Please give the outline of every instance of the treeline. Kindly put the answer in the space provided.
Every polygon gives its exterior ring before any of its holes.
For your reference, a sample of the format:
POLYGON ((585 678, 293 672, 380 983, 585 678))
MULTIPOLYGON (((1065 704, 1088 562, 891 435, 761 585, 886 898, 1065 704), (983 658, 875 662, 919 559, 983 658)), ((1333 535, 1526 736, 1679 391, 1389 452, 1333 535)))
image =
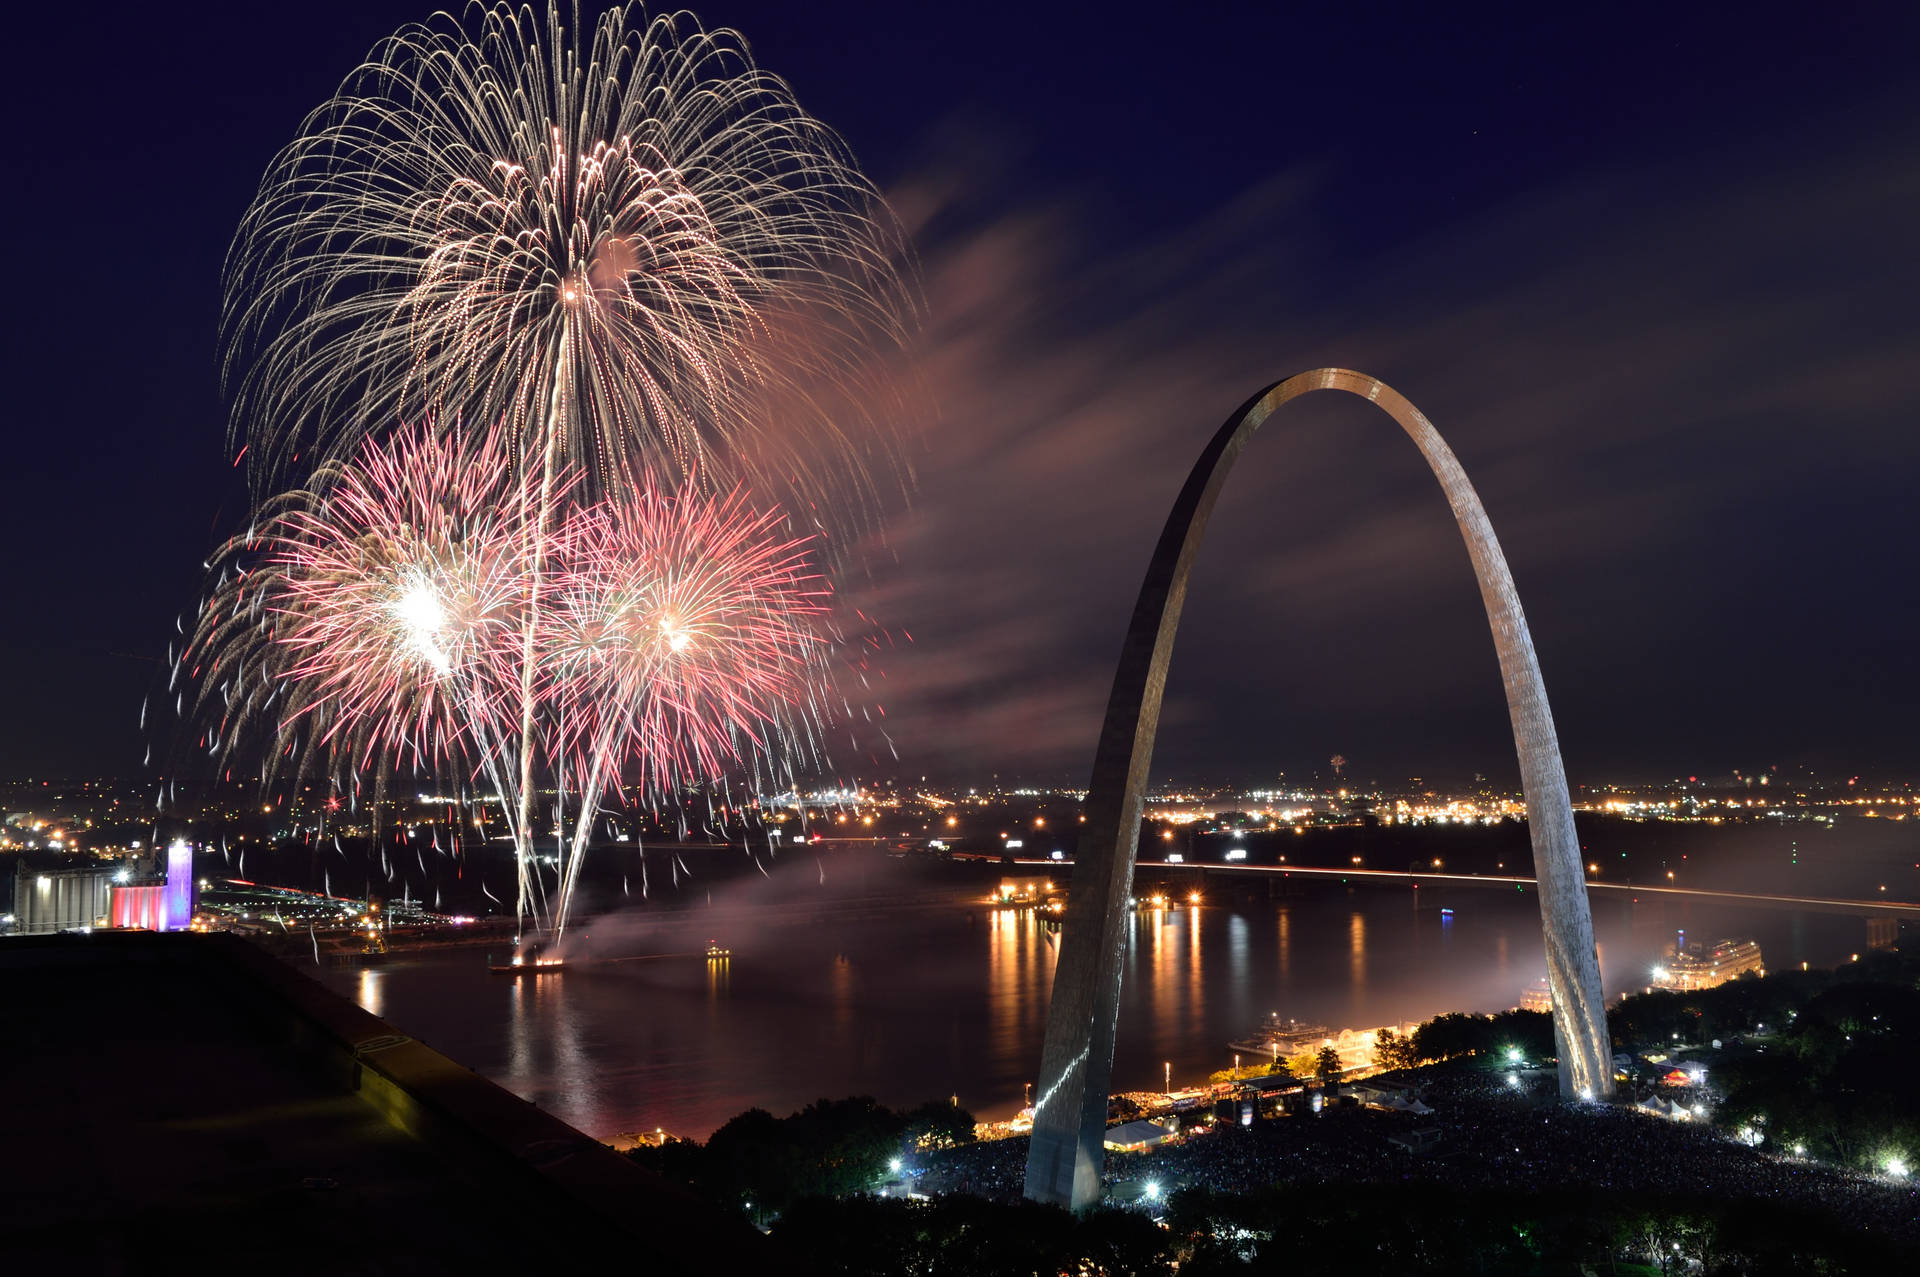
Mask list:
POLYGON ((1002 1203, 965 1195, 947 1195, 932 1200, 862 1197, 833 1200, 810 1198, 792 1208, 770 1232, 794 1273, 839 1277, 948 1277, 1032 1277, 1036 1274, 1076 1274, 1083 1277, 1171 1277, 1178 1250, 1173 1237, 1142 1213, 1100 1208, 1078 1216, 1061 1209, 1030 1202, 1002 1203))
POLYGON ((1405 1038, 1383 1029, 1376 1043, 1376 1061, 1386 1068, 1406 1068, 1468 1056, 1483 1055, 1503 1057, 1516 1050, 1523 1059, 1538 1061, 1556 1055, 1551 1016, 1544 1012, 1513 1010, 1489 1016, 1464 1013, 1447 1013, 1419 1025, 1405 1038))
MULTIPOLYGON (((1649 992, 1629 997, 1608 1009, 1609 1032, 1616 1049, 1636 1053, 1720 1043, 1713 1057, 1713 1085, 1723 1098, 1713 1113, 1716 1123, 1771 1151, 1810 1155, 1847 1167, 1875 1172, 1920 1170, 1920 1093, 1910 1083, 1910 1070, 1920 1055, 1920 949, 1875 951, 1836 969, 1780 972, 1762 978, 1748 976, 1705 990, 1649 992)), ((1425 1022, 1404 1038, 1384 1032, 1377 1047, 1377 1060, 1390 1069, 1479 1055, 1501 1061, 1513 1049, 1531 1061, 1555 1055, 1550 1015, 1516 1010, 1490 1016, 1452 1013, 1425 1022)))
MULTIPOLYGON (((1251 1065, 1216 1071, 1209 1075, 1210 1084, 1227 1084, 1262 1077, 1284 1077, 1305 1082, 1315 1080, 1328 1087, 1334 1086, 1344 1071, 1344 1064, 1338 1052, 1330 1045, 1317 1050, 1305 1052, 1283 1059, 1257 1060, 1251 1065)), ((1385 1036, 1391 1038, 1390 1029, 1385 1036)))
POLYGON ((930 1102, 912 1110, 894 1111, 865 1096, 836 1100, 822 1099, 783 1119, 756 1107, 731 1119, 705 1142, 670 1139, 663 1144, 642 1146, 627 1153, 632 1160, 676 1182, 686 1184, 729 1206, 747 1211, 757 1220, 773 1217, 808 1195, 836 1196, 869 1192, 890 1175, 892 1162, 918 1150, 951 1147, 974 1140, 975 1119, 968 1111, 948 1103, 930 1102))
MULTIPOLYGON (((1920 980, 1920 958, 1898 950, 1881 950, 1836 969, 1779 972, 1763 978, 1746 976, 1709 989, 1686 991, 1659 990, 1633 995, 1607 1008, 1609 1035, 1618 1050, 1651 1050, 1675 1043, 1694 1044, 1743 1037, 1762 1031, 1780 1032, 1792 1028, 1795 1015, 1831 989, 1871 986, 1913 989, 1920 980)), ((1408 1067, 1472 1055, 1498 1056, 1517 1048, 1527 1060, 1551 1059, 1556 1052, 1549 1013, 1512 1010, 1489 1015, 1447 1013, 1421 1024, 1403 1038, 1383 1031, 1377 1049, 1380 1061, 1390 1067, 1408 1067)))
POLYGON ((801 1273, 844 1277, 902 1273, 956 1277, 1068 1272, 1101 1277, 1171 1274, 1194 1277, 1263 1272, 1370 1274, 1466 1273, 1523 1276, 1586 1272, 1696 1273, 1715 1277, 1799 1273, 1847 1274, 1899 1272, 1912 1255, 1825 1217, 1784 1210, 1775 1204, 1584 1192, 1463 1190, 1425 1183, 1297 1186, 1240 1194, 1188 1188, 1172 1195, 1162 1230, 1137 1213, 1094 1211, 1080 1217, 1030 1203, 998 1204, 974 1198, 809 1200, 796 1206, 771 1232, 801 1273))
MULTIPOLYGON (((1796 1005, 1769 1011, 1769 1033, 1732 1043, 1717 1059, 1712 1082, 1723 1097, 1714 1116, 1718 1123, 1773 1151, 1803 1152, 1858 1170, 1906 1175, 1920 1163, 1920 1095, 1913 1086, 1912 1071, 1920 1052, 1920 963, 1893 953, 1859 966, 1858 976, 1816 990, 1796 1005)), ((1837 974, 1854 975, 1852 965, 1837 974)))

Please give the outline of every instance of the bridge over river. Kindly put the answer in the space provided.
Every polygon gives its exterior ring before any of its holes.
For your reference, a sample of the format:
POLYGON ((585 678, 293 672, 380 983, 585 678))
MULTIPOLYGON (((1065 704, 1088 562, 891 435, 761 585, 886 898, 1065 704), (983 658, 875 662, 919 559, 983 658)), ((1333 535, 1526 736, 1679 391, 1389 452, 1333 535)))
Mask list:
MULTIPOLYGON (((1174 862, 1142 861, 1138 870, 1153 873, 1197 872, 1201 878, 1216 875, 1258 875, 1273 878, 1300 877, 1509 888, 1535 886, 1536 880, 1529 876, 1457 873, 1417 870, 1410 871, 1343 867, 1308 867, 1292 865, 1250 865, 1214 862, 1174 862)), ((1588 891, 1688 898, 1737 904, 1885 918, 1920 917, 1920 902, 1893 900, 1781 895, 1674 886, 1588 880, 1588 891)), ((976 858, 1059 872, 1069 872, 1072 862, 1040 858, 1010 858, 984 855, 976 858)))

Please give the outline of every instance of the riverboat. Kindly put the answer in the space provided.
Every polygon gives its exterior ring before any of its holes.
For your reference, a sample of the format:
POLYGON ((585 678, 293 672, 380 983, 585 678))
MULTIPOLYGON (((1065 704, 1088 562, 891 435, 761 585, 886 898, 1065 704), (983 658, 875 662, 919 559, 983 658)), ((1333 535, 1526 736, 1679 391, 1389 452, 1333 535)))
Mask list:
POLYGON ((1283 1059, 1303 1053, 1317 1051, 1336 1036, 1327 1026, 1280 1018, 1277 1012, 1273 1012, 1257 1033, 1228 1044, 1231 1050, 1245 1054, 1283 1059))
POLYGON ((563 960, 538 958, 531 961, 516 956, 511 962, 503 964, 490 964, 488 969, 491 973, 515 978, 556 974, 568 965, 563 960))

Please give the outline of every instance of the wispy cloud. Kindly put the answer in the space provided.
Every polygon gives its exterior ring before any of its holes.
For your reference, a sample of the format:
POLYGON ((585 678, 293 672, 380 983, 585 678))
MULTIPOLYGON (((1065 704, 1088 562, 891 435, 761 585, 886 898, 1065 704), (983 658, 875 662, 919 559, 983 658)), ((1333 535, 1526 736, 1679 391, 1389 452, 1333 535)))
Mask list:
MULTIPOLYGON (((898 563, 865 596, 877 614, 912 629, 917 642, 888 663, 889 722, 907 770, 1084 772, 1126 614, 1165 510, 1205 439, 1234 406, 1268 380, 1329 362, 1380 374, 1428 412, 1468 466, 1514 563, 1574 762, 1629 766, 1635 748, 1731 749, 1767 720, 1731 685, 1702 688, 1720 723, 1688 722, 1674 695, 1685 680, 1737 679, 1769 661, 1820 699, 1823 669, 1847 649, 1840 624, 1783 624, 1769 569, 1742 556, 1742 545, 1796 573, 1846 547, 1862 511, 1895 496, 1919 455, 1914 262, 1905 228, 1920 185, 1904 146, 1818 158, 1795 170, 1625 174, 1532 199, 1357 267, 1324 255, 1311 179, 1285 174, 1194 226, 1118 248, 1089 246, 1101 211, 1092 199, 997 205, 966 164, 936 165, 899 199, 919 228, 931 316, 918 364, 941 412, 924 443, 918 496, 889 533, 898 563), (1798 549, 1779 559, 1780 520, 1797 522, 1798 549)), ((1508 752, 1491 655, 1458 536, 1417 456, 1371 408, 1317 396, 1268 426, 1227 489, 1180 640, 1160 770, 1177 766, 1275 768, 1341 751, 1373 767, 1494 764, 1508 752)), ((1834 746, 1811 711, 1749 743, 1756 749, 1834 746)), ((1893 568, 1891 550, 1851 546, 1893 568)))

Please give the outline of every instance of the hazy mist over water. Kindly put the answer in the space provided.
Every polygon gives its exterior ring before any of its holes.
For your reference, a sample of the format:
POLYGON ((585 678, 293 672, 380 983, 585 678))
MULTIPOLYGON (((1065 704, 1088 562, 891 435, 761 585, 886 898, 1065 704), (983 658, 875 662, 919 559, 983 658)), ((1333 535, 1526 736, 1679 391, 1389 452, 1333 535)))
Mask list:
MULTIPOLYGON (((379 1016, 597 1137, 656 1128, 701 1139, 734 1114, 754 1105, 783 1114, 820 1097, 867 1093, 893 1105, 953 1096, 983 1119, 1011 1117, 1037 1069, 1055 952, 1042 919, 1029 912, 988 908, 983 896, 899 888, 847 916, 800 917, 776 906, 721 911, 696 943, 700 919, 683 919, 671 939, 629 915, 594 922, 596 957, 661 951, 688 954, 515 981, 492 975, 475 952, 327 974, 327 980, 379 1016), (701 957, 708 938, 732 949, 726 960, 701 957)), ((1445 1011, 1509 1007, 1545 973, 1534 893, 1469 886, 1413 891, 1401 883, 1351 888, 1321 881, 1274 900, 1215 891, 1204 905, 1140 911, 1130 926, 1114 1077, 1116 1089, 1158 1089, 1168 1062, 1178 1087, 1233 1063, 1229 1042, 1248 1035, 1271 1013, 1339 1028, 1412 1022, 1445 1011)), ((1691 941, 1750 935, 1761 942, 1769 969, 1840 963, 1866 948, 1866 924, 1856 916, 1595 893, 1594 921, 1609 998, 1643 986, 1660 952, 1683 927, 1691 941)))

